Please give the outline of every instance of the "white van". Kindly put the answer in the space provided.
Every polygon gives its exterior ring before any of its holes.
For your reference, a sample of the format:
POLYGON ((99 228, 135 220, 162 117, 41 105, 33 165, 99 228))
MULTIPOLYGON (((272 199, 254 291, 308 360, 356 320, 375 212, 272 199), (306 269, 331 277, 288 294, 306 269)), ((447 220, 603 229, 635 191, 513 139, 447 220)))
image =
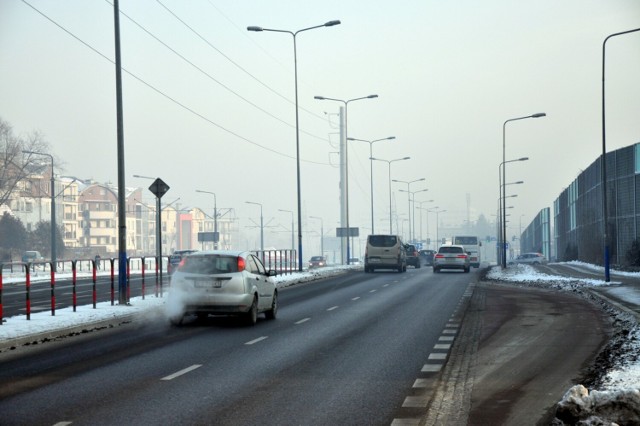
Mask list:
POLYGON ((378 269, 394 269, 400 272, 406 272, 407 267, 405 247, 399 235, 368 235, 365 255, 365 263, 364 267, 365 273, 372 272, 378 269))

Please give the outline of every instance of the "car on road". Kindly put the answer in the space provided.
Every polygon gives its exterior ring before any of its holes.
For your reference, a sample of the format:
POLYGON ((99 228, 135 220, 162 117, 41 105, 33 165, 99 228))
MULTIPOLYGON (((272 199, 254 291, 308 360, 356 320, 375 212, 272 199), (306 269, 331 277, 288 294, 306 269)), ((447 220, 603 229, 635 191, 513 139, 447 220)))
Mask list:
POLYGON ((436 252, 435 250, 425 249, 419 251, 420 258, 421 258, 424 264, 428 266, 432 266, 433 262, 433 259, 436 252))
POLYGON ((326 257, 322 256, 312 256, 309 261, 308 265, 309 269, 313 269, 327 266, 327 262, 326 257))
POLYGON ((354 257, 353 257, 349 259, 349 264, 352 265, 361 265, 361 261, 360 258, 354 257))
POLYGON ((544 264, 548 263, 546 258, 540 253, 525 253, 519 255, 508 263, 517 264, 544 264))
POLYGON ((407 265, 410 265, 417 269, 421 267, 421 261, 418 250, 416 249, 415 245, 410 244, 406 244, 405 247, 407 263, 407 265))
POLYGON ((364 261, 364 269, 365 273, 373 272, 377 269, 391 269, 400 272, 406 272, 407 264, 405 247, 399 235, 390 235, 380 234, 378 235, 368 235, 364 261))
POLYGON ((39 251, 25 251, 22 256, 22 262, 24 263, 28 263, 39 262, 44 261, 44 258, 39 251))
POLYGON ((195 252, 183 258, 178 268, 172 276, 167 303, 167 312, 170 322, 175 325, 181 324, 186 315, 194 314, 203 319, 211 315, 232 315, 241 317, 248 325, 255 325, 258 314, 264 313, 267 319, 276 319, 278 307, 278 295, 274 277, 277 273, 273 270, 266 270, 260 259, 250 252, 238 251, 215 250, 195 252))
POLYGON ((470 256, 465 250, 464 246, 460 245, 441 245, 434 257, 433 268, 433 272, 436 273, 443 269, 460 269, 467 273, 469 272, 471 267, 470 262, 470 256))
POLYGON ((183 258, 189 254, 197 252, 199 250, 191 249, 185 250, 176 250, 169 256, 168 271, 170 273, 174 273, 183 258))

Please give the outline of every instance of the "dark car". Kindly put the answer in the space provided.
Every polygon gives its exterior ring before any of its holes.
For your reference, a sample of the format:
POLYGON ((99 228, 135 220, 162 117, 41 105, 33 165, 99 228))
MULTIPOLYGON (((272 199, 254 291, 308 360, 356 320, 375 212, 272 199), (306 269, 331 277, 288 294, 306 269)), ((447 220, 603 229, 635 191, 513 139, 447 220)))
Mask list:
POLYGON ((436 250, 424 249, 419 251, 420 258, 421 258, 424 264, 428 266, 432 266, 433 264, 434 254, 435 256, 436 250))
POLYGON ((311 269, 323 267, 327 266, 327 262, 326 257, 322 256, 312 256, 310 260, 309 261, 309 269, 311 269))
POLYGON ((415 246, 411 244, 407 244, 405 245, 406 257, 407 265, 411 265, 415 268, 420 268, 421 266, 421 261, 419 255, 419 253, 415 246))
POLYGON ((169 256, 168 271, 169 273, 173 273, 178 267, 183 258, 189 254, 197 252, 199 250, 189 249, 184 250, 176 250, 169 256))

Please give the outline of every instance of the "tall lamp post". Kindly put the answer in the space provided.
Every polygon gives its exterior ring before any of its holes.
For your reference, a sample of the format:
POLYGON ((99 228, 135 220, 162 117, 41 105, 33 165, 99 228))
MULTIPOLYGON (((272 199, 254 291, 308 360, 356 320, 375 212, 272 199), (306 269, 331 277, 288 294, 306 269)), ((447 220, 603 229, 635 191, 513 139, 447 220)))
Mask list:
POLYGON ((214 249, 217 250, 218 248, 219 237, 218 230, 218 224, 217 220, 218 216, 217 209, 217 198, 216 193, 208 191, 202 190, 196 190, 196 192, 209 194, 214 196, 214 249))
POLYGON ((56 262, 57 258, 56 239, 56 220, 55 197, 54 163, 53 155, 46 153, 31 151, 24 150, 21 152, 28 154, 35 155, 48 156, 51 161, 50 195, 51 201, 50 221, 51 233, 51 253, 52 271, 57 273, 57 266, 56 262))
POLYGON ((324 256, 324 238, 323 223, 323 219, 320 217, 313 216, 309 216, 309 218, 316 219, 320 220, 321 224, 321 255, 324 256))
POLYGON ((415 241, 415 194, 421 192, 425 192, 429 189, 423 189, 415 191, 407 191, 400 189, 399 192, 407 192, 409 196, 409 208, 411 212, 409 216, 412 220, 410 228, 410 237, 411 241, 415 241), (413 207, 410 206, 413 204, 413 207))
POLYGON ((409 160, 411 157, 406 157, 390 160, 375 158, 372 157, 371 160, 374 161, 380 161, 388 163, 388 178, 389 200, 389 233, 393 235, 392 226, 392 205, 391 174, 391 164, 398 161, 409 160))
POLYGON ((436 213, 436 250, 438 249, 439 241, 439 213, 442 213, 448 211, 444 209, 439 209, 436 207, 432 209, 430 209, 427 211, 436 213))
POLYGON ((412 218, 411 209, 411 200, 410 193, 411 195, 410 186, 413 182, 414 183, 427 180, 425 178, 421 178, 411 181, 393 180, 393 182, 402 183, 408 184, 407 185, 407 190, 402 192, 407 192, 408 194, 408 199, 409 231, 409 239, 413 238, 412 237, 411 226, 411 216, 412 218))
POLYGON ((302 29, 294 32, 286 30, 272 29, 263 28, 258 26, 251 26, 247 27, 248 31, 260 32, 264 31, 286 33, 291 34, 293 38, 294 60, 294 75, 295 97, 296 136, 296 159, 297 181, 297 196, 298 230, 298 266, 299 272, 303 272, 302 237, 301 195, 300 160, 299 125, 298 89, 297 76, 297 57, 296 36, 301 32, 323 27, 329 27, 341 24, 340 20, 332 20, 323 24, 302 29))
POLYGON ((602 149, 601 172, 603 207, 603 224, 604 232, 603 236, 604 242, 604 258, 605 282, 610 282, 610 245, 608 231, 608 217, 607 194, 606 165, 606 143, 605 120, 605 55, 606 43, 610 38, 631 33, 640 31, 640 28, 636 28, 631 30, 615 33, 608 36, 604 39, 602 49, 602 149))
POLYGON ((261 252, 264 252, 264 233, 263 212, 263 205, 260 203, 248 201, 246 201, 247 204, 251 204, 260 206, 260 236, 261 252))
MULTIPOLYGON (((345 201, 346 212, 347 244, 347 252, 346 261, 347 265, 350 264, 350 259, 351 255, 350 250, 350 237, 349 210, 349 190, 348 167, 348 144, 345 143, 345 201)), ((377 98, 378 94, 373 94, 367 96, 345 100, 320 96, 314 96, 314 99, 319 100, 328 100, 343 103, 345 108, 345 117, 344 122, 345 132, 345 139, 348 140, 348 103, 360 100, 377 98)))
MULTIPOLYGON (((427 200, 418 202, 419 204, 418 210, 421 212, 423 211, 427 211, 428 209, 421 206, 425 203, 434 202, 433 198, 432 200, 427 200)), ((420 213, 420 222, 419 220, 420 226, 420 241, 424 241, 423 233, 422 228, 422 213, 420 213)), ((414 201, 414 209, 415 207, 415 199, 414 201)))
MULTIPOLYGON (((503 163, 500 163, 499 168, 499 196, 498 198, 499 202, 498 211, 499 223, 503 222, 502 221, 502 214, 501 216, 502 208, 502 189, 503 185, 502 180, 502 169, 504 166, 504 164, 521 161, 528 161, 530 157, 522 157, 517 159, 508 160, 503 163)), ((503 235, 503 229, 501 225, 499 226, 498 245, 498 250, 500 262, 502 266, 502 250, 506 249, 505 245, 506 241, 506 235, 503 235)))
POLYGON ((374 217, 373 184, 373 160, 372 149, 373 143, 381 141, 390 140, 396 139, 394 135, 389 137, 380 139, 372 140, 366 140, 354 138, 347 138, 347 140, 355 141, 359 141, 369 143, 370 147, 370 188, 371 210, 371 234, 375 234, 374 221, 374 217))
POLYGON ((293 211, 290 210, 278 209, 278 211, 283 212, 287 212, 291 214, 291 238, 292 250, 295 250, 294 235, 294 215, 293 211))
MULTIPOLYGON (((503 185, 506 180, 506 166, 505 168, 506 160, 506 124, 510 122, 515 121, 532 118, 538 118, 545 117, 547 113, 541 112, 543 113, 536 113, 531 115, 519 117, 508 119, 503 123, 503 148, 502 168, 503 170, 502 177, 503 185)), ((506 211, 503 205, 502 213, 502 217, 503 221, 502 225, 503 229, 503 236, 507 237, 506 236, 506 211)), ((503 246, 502 253, 502 268, 504 269, 507 267, 506 262, 506 251, 503 246)), ((505 188, 504 184, 502 188, 503 194, 503 199, 505 196, 505 188)))

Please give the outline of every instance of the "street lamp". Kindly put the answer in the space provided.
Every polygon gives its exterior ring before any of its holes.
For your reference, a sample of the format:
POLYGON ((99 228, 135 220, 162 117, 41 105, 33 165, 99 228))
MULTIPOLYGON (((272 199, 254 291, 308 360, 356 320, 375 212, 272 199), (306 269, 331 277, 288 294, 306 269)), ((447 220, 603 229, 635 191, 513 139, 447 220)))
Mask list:
POLYGON ((436 251, 440 243, 439 242, 439 213, 442 213, 448 211, 446 210, 438 210, 438 207, 434 207, 436 208, 430 209, 427 211, 436 213, 436 251))
MULTIPOLYGON (((421 212, 422 211, 427 211, 428 209, 422 207, 422 204, 432 202, 434 202, 434 200, 425 200, 427 201, 422 201, 418 202, 419 204, 418 210, 421 212)), ((422 213, 420 213, 420 241, 424 241, 423 233, 422 228, 422 213)), ((415 199, 414 201, 414 209, 415 207, 415 199)), ((428 225, 427 227, 427 233, 428 231, 428 225)))
POLYGON ((309 218, 316 219, 320 220, 321 224, 321 255, 324 256, 324 237, 323 224, 323 220, 321 217, 309 216, 309 218))
POLYGON ((246 201, 247 204, 252 204, 260 206, 260 234, 261 248, 262 256, 264 256, 264 233, 263 212, 263 207, 261 203, 246 201))
MULTIPOLYGON (((505 157, 506 155, 506 124, 510 122, 515 121, 532 118, 538 118, 545 117, 547 113, 541 112, 543 113, 536 113, 531 115, 513 118, 506 120, 503 124, 503 149, 502 168, 503 172, 502 175, 502 179, 503 183, 506 181, 506 166, 505 168, 506 161, 505 157)), ((503 246, 502 255, 502 268, 504 269, 507 267, 506 262, 506 251, 503 246)), ((503 221, 502 225, 503 229, 503 236, 507 237, 506 236, 506 225, 504 222, 505 209, 503 207, 502 211, 503 217, 503 221)), ((502 190, 503 197, 504 199, 506 190, 503 184, 502 190)))
POLYGON ((217 209, 217 198, 215 193, 213 192, 202 190, 196 190, 196 192, 209 194, 214 196, 214 249, 217 250, 218 248, 219 237, 218 230, 218 224, 217 220, 218 216, 217 209))
POLYGON ((411 225, 411 208, 410 204, 411 200, 410 195, 411 191, 410 190, 410 185, 413 183, 426 180, 425 178, 421 178, 411 181, 393 180, 393 182, 402 183, 403 183, 407 184, 407 188, 406 192, 408 193, 408 203, 409 225, 409 236, 410 240, 412 238, 411 225))
POLYGON ((605 282, 610 282, 610 248, 608 232, 608 217, 607 194, 606 167, 606 143, 605 120, 605 53, 606 43, 610 38, 635 32, 640 31, 640 28, 630 30, 616 33, 607 36, 603 42, 602 51, 602 146, 601 169, 602 192, 603 204, 603 224, 604 232, 603 236, 604 242, 604 258, 605 282))
POLYGON ((505 248, 506 239, 506 235, 503 235, 503 229, 501 225, 502 219, 501 213, 502 211, 502 189, 503 185, 502 176, 502 170, 505 164, 521 161, 528 161, 530 157, 521 157, 521 158, 509 160, 499 164, 499 198, 498 215, 500 226, 499 225, 498 246, 498 254, 499 260, 502 265, 502 252, 505 248))
MULTIPOLYGON (((350 236, 351 236, 349 220, 349 190, 348 167, 348 144, 345 142, 345 159, 343 167, 345 168, 345 199, 346 221, 347 237, 346 241, 347 245, 346 249, 347 253, 346 260, 347 266, 350 262, 350 236)), ((343 103, 345 108, 344 128, 345 138, 348 141, 348 104, 351 102, 360 100, 377 98, 378 94, 373 94, 367 96, 345 100, 320 96, 314 96, 314 99, 319 100, 329 100, 343 103)))
POLYGON ((295 97, 296 136, 296 158, 297 180, 297 193, 298 227, 298 262, 299 272, 303 272, 302 257, 302 227, 301 204, 301 190, 300 167, 300 154, 299 131, 298 83, 297 82, 297 59, 296 36, 301 32, 323 27, 329 27, 341 24, 340 20, 332 20, 323 24, 302 29, 295 32, 284 30, 263 28, 258 26, 251 26, 247 27, 248 31, 260 32, 264 31, 286 33, 291 34, 293 38, 294 58, 294 75, 295 97))
POLYGON ((399 161, 408 160, 410 159, 410 157, 406 157, 390 160, 375 158, 372 157, 371 160, 374 161, 380 161, 388 163, 388 177, 389 199, 389 233, 393 235, 392 228, 392 201, 391 178, 391 163, 399 161))
POLYGON ((295 251, 294 234, 294 215, 293 211, 290 210, 278 209, 278 211, 285 212, 287 212, 291 214, 291 238, 292 250, 295 251))
POLYGON ((373 186, 373 160, 372 149, 373 143, 381 141, 390 140, 396 139, 394 135, 389 137, 380 139, 372 140, 366 140, 354 138, 347 138, 347 140, 356 141, 360 141, 364 142, 369 143, 370 147, 370 188, 371 210, 371 234, 375 234, 374 221, 374 217, 373 186))
POLYGON ((22 152, 26 154, 46 156, 50 157, 51 163, 50 194, 51 202, 50 220, 51 232, 51 257, 52 271, 57 273, 57 266, 56 262, 57 258, 56 241, 56 224, 55 201, 55 192, 54 169, 54 160, 51 154, 33 151, 23 150, 22 152))
POLYGON ((409 197, 409 208, 411 212, 409 216, 412 220, 410 227, 410 236, 411 241, 415 241, 415 194, 421 192, 425 192, 429 189, 423 189, 415 191, 407 191, 400 189, 399 192, 407 192, 409 197), (413 208, 411 208, 411 203, 413 203, 413 208))

